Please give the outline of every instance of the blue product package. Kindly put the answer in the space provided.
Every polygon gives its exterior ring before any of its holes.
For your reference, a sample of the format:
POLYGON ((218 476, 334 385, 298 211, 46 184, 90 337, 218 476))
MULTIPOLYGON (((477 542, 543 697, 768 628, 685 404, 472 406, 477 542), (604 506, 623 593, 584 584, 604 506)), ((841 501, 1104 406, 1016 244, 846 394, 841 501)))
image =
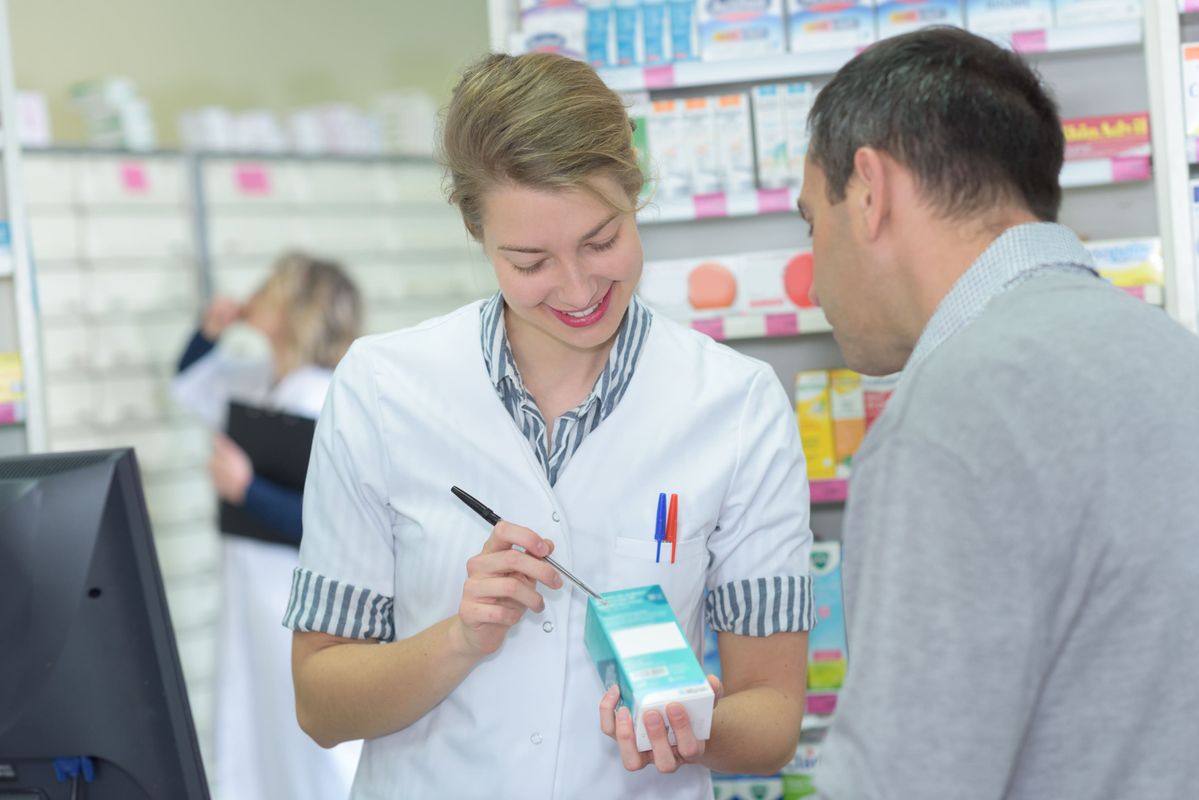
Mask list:
POLYGON ((667 9, 666 0, 642 0, 641 12, 642 16, 641 24, 643 45, 642 49, 644 65, 659 65, 670 61, 670 49, 667 31, 667 9))
POLYGON ((586 42, 588 64, 598 68, 612 66, 616 63, 613 54, 613 9, 611 0, 589 0, 587 5, 586 42))
POLYGON ((618 66, 633 66, 641 63, 640 52, 641 7, 638 0, 616 0, 614 16, 616 51, 616 62, 618 66))
POLYGON ((648 751, 651 746, 644 722, 645 711, 657 710, 666 722, 671 743, 675 742, 665 711, 667 704, 679 703, 686 709, 695 736, 703 741, 709 737, 715 695, 660 586, 652 585, 604 593, 605 605, 589 598, 584 633, 585 645, 605 688, 615 684, 621 689, 621 703, 630 709, 634 722, 638 751, 648 751))
POLYGON ((675 62, 695 60, 698 56, 695 19, 695 0, 669 0, 669 19, 671 58, 675 62))

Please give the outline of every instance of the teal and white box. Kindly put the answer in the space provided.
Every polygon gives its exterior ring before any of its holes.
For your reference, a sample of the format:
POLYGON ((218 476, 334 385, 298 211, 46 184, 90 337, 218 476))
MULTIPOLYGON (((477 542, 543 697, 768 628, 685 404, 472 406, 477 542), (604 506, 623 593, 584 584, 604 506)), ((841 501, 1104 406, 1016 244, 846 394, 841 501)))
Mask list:
POLYGON ((715 695, 660 586, 652 585, 604 593, 605 605, 589 598, 584 634, 585 644, 605 688, 617 683, 621 694, 620 704, 629 707, 634 723, 638 751, 647 751, 652 748, 644 724, 644 712, 656 709, 667 722, 669 742, 677 742, 665 711, 667 704, 678 703, 685 708, 694 734, 698 740, 707 740, 710 734, 715 695))
POLYGON ((1051 0, 966 0, 966 23, 969 30, 982 35, 1042 30, 1052 26, 1054 13, 1051 0))
POLYGON ((946 25, 964 27, 964 17, 961 0, 892 0, 878 4, 876 11, 876 26, 879 40, 934 25, 946 25))
POLYGON ((1143 7, 1142 0, 1054 0, 1055 25, 1067 27, 1071 26, 1097 24, 1120 21, 1139 21, 1143 15, 1143 7))
POLYGON ((783 53, 785 49, 783 0, 703 0, 698 5, 698 23, 701 57, 704 61, 752 58, 783 53))
POLYGON ((848 49, 856 50, 868 46, 876 40, 875 13, 875 0, 842 0, 836 3, 825 0, 788 0, 788 17, 790 50, 797 53, 848 49))

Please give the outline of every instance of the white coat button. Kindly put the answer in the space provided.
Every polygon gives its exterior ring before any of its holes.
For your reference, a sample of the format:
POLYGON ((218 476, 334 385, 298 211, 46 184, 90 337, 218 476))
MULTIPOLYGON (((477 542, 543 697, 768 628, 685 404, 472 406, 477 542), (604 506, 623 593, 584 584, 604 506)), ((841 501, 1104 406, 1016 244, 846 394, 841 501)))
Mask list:
POLYGON ((530 737, 530 741, 535 745, 541 744, 543 740, 541 734, 535 731, 530 737))
POLYGON ((554 522, 560 522, 560 516, 556 511, 552 513, 552 518, 554 522))
POLYGON ((543 631, 547 633, 551 633, 554 629, 554 625, 551 621, 547 621, 543 623, 543 631))

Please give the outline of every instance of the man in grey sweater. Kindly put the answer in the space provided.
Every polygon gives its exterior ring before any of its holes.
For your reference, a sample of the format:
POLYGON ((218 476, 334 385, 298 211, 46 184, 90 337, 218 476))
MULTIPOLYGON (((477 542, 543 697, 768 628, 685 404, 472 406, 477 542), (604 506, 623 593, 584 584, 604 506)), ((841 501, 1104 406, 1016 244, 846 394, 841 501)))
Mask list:
POLYGON ((849 366, 872 375, 904 370, 898 389, 856 458, 844 533, 843 560, 850 669, 815 781, 822 796, 836 800, 1196 798, 1199 789, 1199 339, 1155 309, 1102 282, 1075 235, 1055 221, 1064 142, 1056 106, 1021 58, 963 31, 932 29, 883 41, 852 60, 819 95, 810 119, 812 137, 799 211, 812 226, 816 290, 849 366))

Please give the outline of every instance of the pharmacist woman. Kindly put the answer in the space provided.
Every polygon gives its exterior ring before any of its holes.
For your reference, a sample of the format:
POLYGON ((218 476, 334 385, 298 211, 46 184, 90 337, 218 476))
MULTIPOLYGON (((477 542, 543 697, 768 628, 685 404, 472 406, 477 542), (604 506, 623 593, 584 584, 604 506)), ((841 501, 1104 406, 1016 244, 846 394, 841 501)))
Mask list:
POLYGON ((634 210, 642 181, 625 107, 588 66, 556 55, 488 56, 463 74, 445 114, 443 151, 453 202, 494 266, 500 293, 417 327, 357 341, 339 366, 318 423, 304 502, 304 538, 284 624, 294 632, 293 671, 300 725, 321 745, 366 739, 351 797, 361 800, 403 797, 503 798, 711 798, 709 768, 734 773, 772 773, 787 764, 796 749, 804 702, 807 633, 813 617, 807 565, 811 540, 805 467, 790 401, 770 368, 649 311, 633 295, 644 264, 634 210), (534 556, 548 553, 601 592, 660 583, 694 650, 700 648, 705 620, 718 630, 723 679, 708 741, 697 741, 686 718, 668 713, 678 741, 669 745, 661 716, 646 715, 653 750, 637 752, 630 718, 602 683, 582 641, 587 596, 534 556), (655 526, 659 493, 679 495, 675 558, 658 558, 655 526), (492 529, 449 493, 456 484, 505 519, 492 529))
POLYGON ((296 724, 294 698, 288 679, 291 637, 278 626, 279 610, 287 601, 291 576, 298 560, 295 544, 301 540, 301 493, 256 475, 245 453, 223 434, 230 400, 315 419, 323 403, 337 362, 362 328, 360 293, 338 264, 294 252, 278 259, 264 282, 244 304, 219 296, 208 307, 201 326, 182 355, 171 389, 176 400, 214 431, 214 451, 208 467, 218 495, 279 533, 279 543, 226 534, 221 536, 222 594, 217 640, 214 723, 214 758, 209 780, 222 800, 323 800, 347 793, 361 748, 356 742, 326 752, 315 746, 296 724), (242 322, 269 343, 270 355, 235 357, 219 344, 227 328, 242 322))

